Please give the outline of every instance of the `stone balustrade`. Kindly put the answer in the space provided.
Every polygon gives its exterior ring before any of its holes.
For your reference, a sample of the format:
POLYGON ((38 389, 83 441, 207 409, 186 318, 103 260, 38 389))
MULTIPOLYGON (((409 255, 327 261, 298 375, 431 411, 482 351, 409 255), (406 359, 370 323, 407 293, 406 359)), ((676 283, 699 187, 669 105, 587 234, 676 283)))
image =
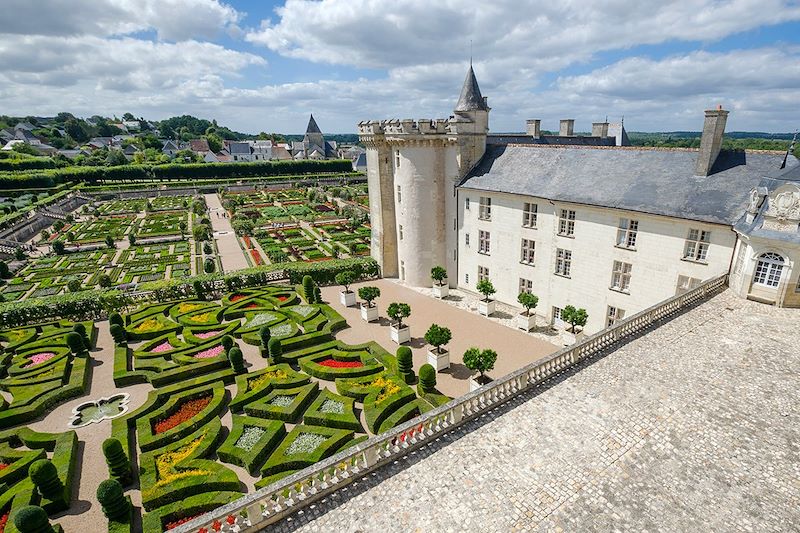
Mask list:
POLYGON ((707 299, 726 287, 727 278, 726 274, 705 282, 690 291, 663 301, 585 339, 524 367, 384 433, 343 451, 325 460, 173 529, 173 533, 194 533, 201 530, 231 532, 256 532, 346 486, 367 473, 401 457, 465 423, 556 376, 585 359, 601 353, 622 339, 646 331, 656 323, 707 299))

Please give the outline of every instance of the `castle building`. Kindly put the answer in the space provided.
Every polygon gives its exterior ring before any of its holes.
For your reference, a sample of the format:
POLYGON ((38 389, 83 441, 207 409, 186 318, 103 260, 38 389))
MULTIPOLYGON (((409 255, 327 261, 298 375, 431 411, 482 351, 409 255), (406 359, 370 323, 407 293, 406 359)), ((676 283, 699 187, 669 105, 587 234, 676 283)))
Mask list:
POLYGON ((312 114, 308 123, 306 132, 302 141, 296 141, 291 143, 291 154, 294 159, 312 159, 316 160, 327 159, 332 159, 337 157, 337 143, 334 141, 326 141, 312 114))
POLYGON ((720 108, 706 111, 700 149, 630 147, 623 124, 593 123, 591 136, 575 136, 573 119, 561 120, 558 135, 542 135, 540 120, 527 120, 525 135, 489 134, 489 106, 470 67, 452 117, 441 119, 363 121, 357 126, 366 150, 372 229, 372 253, 386 277, 396 277, 412 286, 430 286, 430 269, 437 264, 446 267, 450 286, 473 291, 480 278, 490 278, 501 302, 514 304, 522 290, 539 295, 538 313, 559 326, 565 305, 587 309, 589 317, 585 331, 590 334, 715 276, 730 272, 730 286, 737 295, 775 305, 800 307, 800 231, 800 165, 786 153, 758 151, 727 151, 721 149, 728 112, 720 108))

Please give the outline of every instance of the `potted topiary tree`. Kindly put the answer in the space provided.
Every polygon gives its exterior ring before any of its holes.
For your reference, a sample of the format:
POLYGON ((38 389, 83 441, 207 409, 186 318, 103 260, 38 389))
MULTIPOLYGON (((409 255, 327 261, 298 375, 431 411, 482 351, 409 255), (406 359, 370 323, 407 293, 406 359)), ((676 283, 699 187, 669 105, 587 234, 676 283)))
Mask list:
POLYGON ((435 350, 428 350, 427 355, 427 362, 436 369, 436 372, 449 368, 450 364, 449 351, 441 348, 451 341, 452 335, 450 330, 446 327, 440 326, 436 324, 432 324, 425 335, 425 339, 431 346, 435 347, 435 350))
POLYGON ((434 297, 442 299, 449 295, 449 286, 447 282, 447 271, 442 266, 436 266, 431 269, 431 277, 434 282, 433 285, 433 293, 434 297))
POLYGON ((531 293, 522 291, 518 296, 518 302, 525 308, 524 312, 517 315, 516 320, 517 328, 525 330, 527 332, 534 328, 535 326, 536 315, 530 311, 538 305, 538 297, 531 293))
POLYGON ((471 347, 463 354, 463 360, 466 367, 473 371, 479 372, 478 377, 470 377, 470 392, 476 390, 482 386, 492 381, 485 373, 491 371, 494 367, 497 358, 497 354, 494 350, 488 349, 481 350, 476 347, 471 347))
POLYGON ((410 316, 411 310, 410 306, 405 303, 392 302, 387 309, 387 314, 391 319, 396 321, 396 324, 390 325, 390 330, 391 340, 398 344, 402 344, 411 340, 410 327, 402 324, 402 319, 410 316))
POLYGON ((490 296, 496 292, 496 290, 491 282, 488 278, 484 278, 479 280, 476 287, 479 292, 484 295, 484 299, 478 301, 478 307, 479 313, 485 316, 489 316, 495 312, 496 306, 496 301, 490 299, 490 296))
POLYGON ((365 286, 358 289, 358 296, 365 301, 361 305, 361 316, 364 321, 371 322, 379 319, 379 312, 377 306, 373 305, 373 301, 380 296, 381 292, 379 288, 374 286, 365 286))
POLYGON ((337 284, 344 286, 344 290, 340 294, 340 303, 346 307, 352 307, 356 305, 356 296, 354 292, 349 290, 349 286, 355 281, 356 277, 352 271, 343 271, 335 275, 335 280, 337 284))
POLYGON ((574 344, 583 334, 583 328, 586 324, 588 320, 588 312, 583 308, 576 308, 572 305, 568 305, 562 310, 561 317, 563 321, 570 324, 572 336, 566 339, 566 344, 574 344), (581 326, 581 332, 576 332, 576 326, 581 326))

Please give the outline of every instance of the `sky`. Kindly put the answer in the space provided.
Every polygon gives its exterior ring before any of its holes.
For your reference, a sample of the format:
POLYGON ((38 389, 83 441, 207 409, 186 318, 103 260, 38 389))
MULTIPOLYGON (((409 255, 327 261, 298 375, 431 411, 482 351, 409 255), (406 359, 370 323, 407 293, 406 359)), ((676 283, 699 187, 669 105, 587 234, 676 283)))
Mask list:
POLYGON ((525 119, 540 118, 544 129, 557 130, 559 118, 574 118, 576 131, 589 131, 593 121, 624 119, 628 131, 701 130, 704 110, 719 105, 730 110, 727 131, 793 132, 800 127, 800 0, 694 0, 653 2, 633 0, 493 0, 487 3, 467 0, 0 0, 0 114, 49 116, 64 110, 79 116, 132 114, 155 120, 188 113, 245 132, 301 133, 311 112, 324 133, 353 133, 360 120, 395 118, 445 118, 452 114, 471 58, 482 92, 491 105, 490 129, 497 132, 524 131, 525 119))

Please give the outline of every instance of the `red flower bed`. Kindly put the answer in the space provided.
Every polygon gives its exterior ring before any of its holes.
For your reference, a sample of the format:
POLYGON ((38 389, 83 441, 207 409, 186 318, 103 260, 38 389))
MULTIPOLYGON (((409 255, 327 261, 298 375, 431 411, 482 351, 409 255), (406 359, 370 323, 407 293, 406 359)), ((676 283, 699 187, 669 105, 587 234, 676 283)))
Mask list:
POLYGON ((230 297, 230 302, 233 303, 237 302, 247 297, 246 295, 240 294, 236 294, 230 297))
POLYGON ((195 515, 183 518, 167 523, 165 527, 166 530, 171 530, 198 517, 204 513, 200 513, 195 515))
POLYGON ((356 368, 364 366, 361 361, 339 361, 332 359, 327 359, 319 362, 320 365, 333 368, 356 368))
POLYGON ((0 533, 4 533, 5 531, 6 525, 8 521, 10 513, 10 511, 3 514, 0 518, 0 533))
POLYGON ((278 296, 277 299, 282 302, 287 300, 289 298, 286 296, 278 296))
POLYGON ((263 260, 261 257, 260 253, 255 249, 251 249, 250 252, 256 266, 261 266, 259 265, 263 264, 263 260))
POLYGON ((11 465, 7 463, 0 463, 0 471, 1 471, 9 467, 11 465))
POLYGON ((249 303, 243 308, 248 309, 252 309, 257 308, 260 306, 256 303, 249 303))
POLYGON ((249 236, 243 236, 243 240, 245 244, 248 249, 252 249, 253 247, 253 245, 249 236))
POLYGON ((153 429, 154 434, 160 434, 170 430, 182 423, 189 420, 201 412, 204 408, 208 406, 211 400, 211 394, 203 397, 184 402, 175 413, 164 419, 156 422, 153 429))

